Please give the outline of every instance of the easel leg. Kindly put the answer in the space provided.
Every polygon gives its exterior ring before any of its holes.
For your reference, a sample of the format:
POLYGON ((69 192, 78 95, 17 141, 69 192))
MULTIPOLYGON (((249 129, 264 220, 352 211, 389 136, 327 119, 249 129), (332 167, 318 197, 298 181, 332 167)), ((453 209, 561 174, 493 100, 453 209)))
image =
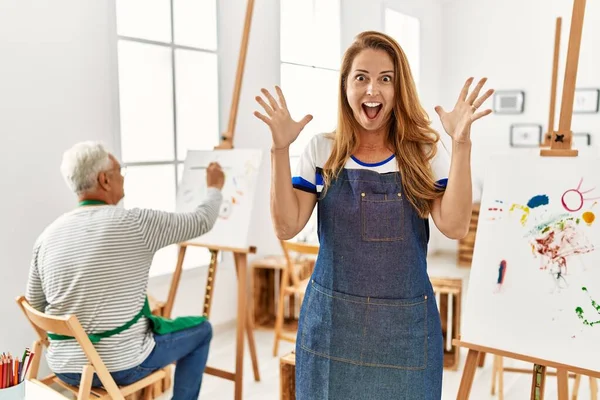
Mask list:
POLYGON ((471 349, 469 349, 467 356, 459 389, 457 396, 457 400, 465 400, 469 399, 470 393, 472 386, 473 381, 477 366, 479 351, 471 349))
POLYGON ((591 377, 590 378, 590 386, 591 396, 591 400, 598 400, 598 383, 597 378, 591 377))
POLYGON ((574 383, 573 390, 572 400, 577 400, 581 379, 582 376, 580 374, 576 374, 574 383))
POLYGON ((546 367, 542 365, 534 364, 533 368, 532 387, 530 400, 543 400, 544 396, 544 392, 546 375, 546 367))
POLYGON ((496 392, 496 389, 498 365, 497 355, 494 355, 493 359, 492 376, 491 395, 494 396, 496 392))
POLYGON ((179 247, 178 258, 174 274, 172 280, 167 300, 164 306, 162 316, 164 317, 171 318, 171 315, 174 303, 175 297, 177 292, 181 277, 183 264, 187 248, 187 245, 180 245, 179 247))
POLYGON ((499 400, 503 400, 504 376, 504 357, 502 356, 498 356, 498 387, 499 385, 498 392, 498 398, 499 400))
POLYGON ((558 389, 558 399, 561 400, 568 400, 569 395, 568 378, 568 371, 563 369, 558 369, 557 371, 558 389))
POLYGON ((258 382, 260 381, 260 376, 257 355, 255 342, 254 335, 254 326, 252 320, 252 306, 253 305, 249 304, 246 314, 247 315, 246 328, 247 335, 249 348, 251 356, 252 363, 255 381, 258 382))
POLYGON ((247 323, 246 300, 246 285, 247 263, 246 254, 234 253, 235 263, 238 275, 238 298, 236 348, 235 386, 235 400, 241 400, 243 391, 243 366, 244 344, 244 331, 247 323))

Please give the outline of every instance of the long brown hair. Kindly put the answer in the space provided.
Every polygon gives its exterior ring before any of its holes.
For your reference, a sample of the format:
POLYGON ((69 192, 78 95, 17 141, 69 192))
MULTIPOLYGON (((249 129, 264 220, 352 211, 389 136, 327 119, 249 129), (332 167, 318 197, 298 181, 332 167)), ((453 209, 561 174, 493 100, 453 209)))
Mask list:
POLYGON ((441 196, 443 192, 436 188, 430 164, 430 160, 435 156, 440 135, 430 125, 429 116, 420 104, 412 74, 405 53, 394 39, 380 32, 367 31, 358 35, 352 45, 346 50, 342 62, 339 84, 338 109, 338 118, 337 129, 331 134, 334 141, 333 150, 323 168, 324 190, 339 174, 349 157, 358 149, 359 143, 358 131, 360 127, 354 116, 346 95, 347 81, 353 61, 360 52, 366 49, 383 50, 390 56, 394 65, 394 103, 388 124, 389 128, 387 140, 396 157, 405 196, 422 218, 426 218, 430 214, 432 200, 441 196))

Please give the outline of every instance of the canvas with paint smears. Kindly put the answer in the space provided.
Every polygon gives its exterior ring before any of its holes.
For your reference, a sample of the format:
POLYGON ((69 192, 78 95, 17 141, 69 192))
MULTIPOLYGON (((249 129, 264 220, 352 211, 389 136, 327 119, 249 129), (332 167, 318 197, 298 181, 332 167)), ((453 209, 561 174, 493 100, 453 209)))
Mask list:
POLYGON ((469 342, 600 372, 600 222, 596 221, 600 207, 600 158, 558 158, 510 156, 496 156, 487 168, 469 284, 466 299, 462 340, 469 342))

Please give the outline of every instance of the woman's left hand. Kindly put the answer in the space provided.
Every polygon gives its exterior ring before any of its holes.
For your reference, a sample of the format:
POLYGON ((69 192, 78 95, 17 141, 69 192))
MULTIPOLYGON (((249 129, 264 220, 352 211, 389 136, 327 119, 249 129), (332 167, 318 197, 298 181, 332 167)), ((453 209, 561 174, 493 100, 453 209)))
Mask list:
POLYGON ((470 78, 466 81, 452 112, 447 112, 440 106, 436 106, 435 110, 438 114, 445 130, 452 138, 454 142, 461 143, 470 141, 470 128, 472 123, 481 118, 490 114, 493 110, 489 109, 477 112, 478 108, 493 94, 494 90, 490 89, 478 98, 479 94, 488 78, 481 79, 473 91, 469 95, 469 89, 474 79, 470 78))

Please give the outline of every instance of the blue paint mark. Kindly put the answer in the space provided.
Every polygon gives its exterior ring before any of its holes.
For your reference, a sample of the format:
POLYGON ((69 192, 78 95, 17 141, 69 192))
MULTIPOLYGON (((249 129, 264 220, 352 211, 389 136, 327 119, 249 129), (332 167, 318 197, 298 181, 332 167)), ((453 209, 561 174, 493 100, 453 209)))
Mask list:
POLYGON ((549 204, 549 199, 547 195, 537 195, 533 197, 528 201, 527 206, 531 209, 541 206, 549 204))
POLYGON ((499 284, 503 284, 506 272, 507 264, 505 260, 502 260, 500 263, 498 271, 499 272, 497 282, 499 284))

